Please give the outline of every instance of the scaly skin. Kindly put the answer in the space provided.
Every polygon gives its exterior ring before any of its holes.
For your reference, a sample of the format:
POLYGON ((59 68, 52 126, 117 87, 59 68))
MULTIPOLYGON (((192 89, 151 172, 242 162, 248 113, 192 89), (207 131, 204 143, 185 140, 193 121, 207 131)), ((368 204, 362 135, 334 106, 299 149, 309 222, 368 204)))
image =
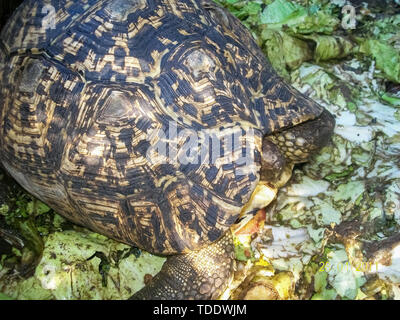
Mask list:
POLYGON ((216 299, 221 294, 228 284, 233 274, 234 268, 234 250, 232 232, 227 232, 220 240, 197 251, 193 251, 187 254, 170 256, 164 264, 160 272, 152 279, 150 283, 130 298, 144 300, 151 299, 155 300, 174 299, 216 299))
POLYGON ((280 132, 276 132, 263 138, 261 170, 261 180, 268 181, 272 183, 279 181, 285 167, 293 167, 294 164, 307 162, 313 154, 317 152, 328 143, 333 132, 335 124, 335 118, 325 109, 318 118, 303 123, 280 132))

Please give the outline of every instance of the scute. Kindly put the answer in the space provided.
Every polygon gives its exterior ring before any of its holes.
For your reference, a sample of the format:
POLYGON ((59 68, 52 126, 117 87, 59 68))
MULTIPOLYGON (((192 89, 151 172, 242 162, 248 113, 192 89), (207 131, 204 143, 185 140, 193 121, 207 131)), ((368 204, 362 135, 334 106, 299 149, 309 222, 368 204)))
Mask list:
POLYGON ((147 1, 145 0, 110 0, 106 7, 106 10, 110 13, 110 17, 115 21, 123 21, 127 19, 129 14, 133 13, 137 10, 143 10, 147 5, 147 1))
POLYGON ((26 65, 23 72, 21 81, 19 85, 19 90, 24 93, 33 93, 36 91, 37 87, 39 84, 39 80, 45 67, 44 66, 40 61, 41 60, 34 60, 32 61, 26 65))
POLYGON ((104 102, 104 106, 98 119, 98 122, 108 123, 118 121, 118 120, 133 119, 134 115, 134 110, 135 106, 131 102, 128 96, 123 93, 119 91, 112 91, 106 101, 104 102))
POLYGON ((215 63, 213 58, 212 55, 208 55, 207 53, 200 49, 196 50, 195 50, 189 54, 185 60, 185 63, 191 72, 192 74, 193 72, 194 77, 198 77, 201 73, 207 73, 211 70, 215 68, 215 63))

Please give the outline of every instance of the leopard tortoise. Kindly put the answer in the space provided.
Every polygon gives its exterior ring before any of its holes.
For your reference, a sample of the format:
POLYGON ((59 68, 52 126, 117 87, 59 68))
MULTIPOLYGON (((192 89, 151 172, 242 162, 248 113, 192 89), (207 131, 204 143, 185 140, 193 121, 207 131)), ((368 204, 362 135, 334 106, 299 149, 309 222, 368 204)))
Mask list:
POLYGON ((133 298, 168 299, 212 299, 217 297, 227 285, 234 268, 232 236, 230 230, 260 179, 273 183, 278 182, 285 169, 305 161, 329 141, 335 121, 329 112, 287 84, 276 74, 250 34, 235 17, 209 0, 24 0, 2 30, 0 40, 0 162, 6 171, 30 193, 70 220, 116 240, 168 257, 162 269, 147 286, 135 294, 133 298))

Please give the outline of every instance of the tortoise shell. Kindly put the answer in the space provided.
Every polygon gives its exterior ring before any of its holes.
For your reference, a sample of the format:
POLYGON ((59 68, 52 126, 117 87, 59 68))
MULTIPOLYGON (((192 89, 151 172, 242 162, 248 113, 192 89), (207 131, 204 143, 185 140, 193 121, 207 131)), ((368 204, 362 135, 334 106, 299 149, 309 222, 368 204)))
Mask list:
POLYGON ((193 250, 218 239, 236 220, 259 180, 260 156, 263 136, 316 118, 323 110, 289 86, 275 73, 252 37, 237 19, 210 1, 202 0, 26 0, 17 10, 0 34, 0 161, 10 174, 28 191, 71 220, 117 240, 143 248, 153 253, 170 254, 193 250), (253 134, 243 135, 233 146, 230 154, 222 153, 211 161, 208 152, 211 136, 216 138, 222 148, 231 143, 222 137, 235 130, 241 132, 252 130, 253 134), (200 153, 205 149, 206 155, 199 161, 174 161, 185 158, 189 139, 183 132, 197 132, 197 139, 192 147, 200 153), (163 154, 156 148, 168 141, 175 146, 163 154), (251 148, 246 156, 251 165, 244 161, 242 151, 251 148))

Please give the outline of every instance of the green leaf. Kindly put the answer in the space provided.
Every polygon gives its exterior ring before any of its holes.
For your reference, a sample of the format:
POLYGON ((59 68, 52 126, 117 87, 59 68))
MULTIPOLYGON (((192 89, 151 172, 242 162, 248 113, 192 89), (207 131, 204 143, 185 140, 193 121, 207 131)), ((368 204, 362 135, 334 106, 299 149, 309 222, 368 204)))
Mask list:
POLYGON ((355 112, 357 109, 357 107, 355 103, 353 102, 348 102, 347 105, 347 109, 352 112, 355 112))
POLYGON ((49 212, 51 209, 45 204, 40 201, 37 201, 36 212, 36 214, 40 215, 41 214, 49 212))
POLYGON ((341 172, 335 173, 333 173, 325 177, 326 180, 330 181, 334 181, 340 178, 346 177, 351 174, 354 170, 355 169, 351 166, 349 166, 348 169, 341 172))
POLYGON ((14 299, 0 292, 0 300, 14 300, 14 299))
POLYGON ((260 22, 263 24, 283 23, 288 20, 300 17, 306 15, 306 10, 301 6, 291 2, 284 0, 275 0, 274 2, 265 8, 260 18, 260 22))
POLYGON ((400 121, 400 110, 397 110, 394 115, 397 120, 400 121))
POLYGON ((270 5, 266 7, 260 16, 260 23, 265 25, 265 28, 272 30, 282 30, 287 29, 292 35, 303 34, 310 34, 314 33, 331 34, 336 29, 340 22, 338 19, 322 11, 318 11, 314 14, 309 13, 305 7, 282 0, 276 0, 270 5))
POLYGON ((314 199, 314 203, 316 204, 311 210, 314 215, 315 215, 317 224, 323 226, 328 226, 332 223, 338 224, 340 223, 342 219, 341 212, 334 207, 330 202, 331 201, 325 201, 318 199, 314 199))
POLYGON ((0 206, 0 214, 5 215, 9 212, 9 208, 8 205, 4 204, 0 206))
POLYGON ((365 191, 365 186, 363 182, 364 181, 351 181, 345 184, 342 184, 338 187, 333 196, 333 200, 335 201, 339 201, 343 200, 348 201, 350 200, 353 204, 365 191))
POLYGON ((329 253, 327 257, 330 263, 333 267, 328 273, 328 280, 330 284, 342 298, 355 299, 357 295, 359 287, 360 287, 365 283, 365 279, 362 272, 356 271, 355 272, 352 268, 346 269, 338 267, 349 263, 346 251, 343 249, 339 250, 335 250, 329 253))
POLYGON ((328 273, 324 271, 319 271, 321 272, 317 272, 314 277, 314 290, 317 292, 319 292, 324 291, 327 285, 327 281, 328 273))
POLYGON ((381 97, 383 100, 387 102, 393 106, 400 106, 400 98, 398 97, 392 96, 386 93, 384 93, 381 97))
POLYGON ((324 290, 320 292, 313 295, 311 299, 312 300, 333 300, 336 298, 337 294, 335 290, 333 289, 327 289, 329 290, 324 290))
POLYGON ((51 210, 47 205, 40 201, 36 199, 34 199, 28 203, 26 207, 26 211, 30 214, 34 214, 36 216, 45 213, 49 212, 51 210))
POLYGON ((235 256, 237 260, 241 261, 254 260, 254 254, 251 249, 250 247, 245 246, 241 244, 235 244, 235 256))
POLYGON ((383 72, 386 78, 391 81, 398 83, 400 83, 400 53, 392 46, 382 42, 378 40, 368 39, 361 42, 360 48, 360 52, 365 54, 373 58, 376 62, 376 67, 383 72))
POLYGON ((249 2, 244 9, 249 15, 254 15, 258 14, 261 10, 261 5, 259 3, 253 2, 249 2))

